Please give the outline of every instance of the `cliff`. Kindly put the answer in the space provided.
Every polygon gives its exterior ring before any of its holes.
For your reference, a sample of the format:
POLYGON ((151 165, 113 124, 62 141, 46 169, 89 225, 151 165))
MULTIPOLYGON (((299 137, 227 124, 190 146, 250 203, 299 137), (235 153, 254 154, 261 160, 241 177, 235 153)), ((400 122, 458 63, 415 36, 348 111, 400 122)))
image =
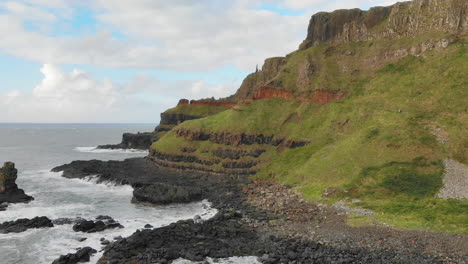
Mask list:
POLYGON ((313 15, 309 24, 307 36, 298 50, 284 57, 277 57, 266 60, 261 71, 249 75, 243 82, 240 88, 233 97, 238 102, 249 100, 263 87, 271 87, 281 90, 291 92, 295 97, 312 98, 315 91, 339 91, 346 90, 350 80, 366 77, 365 73, 380 68, 385 65, 410 55, 418 56, 428 50, 446 47, 461 36, 466 36, 466 31, 468 27, 468 2, 461 0, 416 0, 397 4, 387 7, 376 7, 364 12, 358 9, 344 10, 338 10, 330 13, 324 12, 313 15), (355 45, 349 44, 367 42, 369 51, 357 50, 355 45))
POLYGON ((346 10, 339 10, 329 13, 324 12, 313 15, 309 24, 307 37, 300 47, 302 49, 306 49, 312 46, 322 43, 343 43, 355 41, 365 41, 381 39, 388 39, 392 40, 401 38, 418 36, 424 33, 432 31, 440 31, 455 34, 465 31, 468 27, 468 2, 463 0, 413 0, 415 1, 401 2, 388 7, 376 7, 372 8, 368 11, 363 11, 358 9, 346 10))
POLYGON ((445 169, 444 160, 448 159, 467 164, 468 149, 466 109, 466 75, 468 71, 467 34, 467 1, 451 0, 415 0, 386 7, 379 7, 364 11, 356 9, 314 14, 311 19, 307 36, 299 49, 285 56, 267 59, 261 70, 248 75, 234 95, 222 100, 182 101, 177 107, 164 112, 164 123, 168 123, 160 139, 151 146, 149 159, 160 166, 183 171, 195 171, 228 177, 246 175, 259 179, 271 179, 295 186, 306 198, 328 203, 342 201, 360 201, 349 205, 377 212, 373 221, 381 221, 395 226, 453 232, 468 232, 463 213, 468 201, 447 201, 436 196, 444 186, 445 169), (444 135, 444 141, 438 141, 440 132, 444 135))

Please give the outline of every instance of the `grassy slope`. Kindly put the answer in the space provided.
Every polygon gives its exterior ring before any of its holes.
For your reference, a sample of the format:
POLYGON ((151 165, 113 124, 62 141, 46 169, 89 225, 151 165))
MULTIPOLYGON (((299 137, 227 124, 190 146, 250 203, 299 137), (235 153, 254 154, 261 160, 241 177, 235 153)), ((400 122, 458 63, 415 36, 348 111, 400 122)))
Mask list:
POLYGON ((176 107, 168 110, 164 113, 174 113, 190 115, 195 116, 202 116, 204 117, 212 115, 223 111, 229 108, 221 106, 216 106, 194 105, 180 105, 176 107))
MULTIPOLYGON (((207 118, 185 122, 179 126, 199 130, 241 132, 272 135, 294 139, 308 140, 312 143, 305 147, 280 151, 270 148, 262 156, 263 168, 256 177, 275 178, 299 188, 307 198, 330 202, 345 199, 359 198, 360 202, 355 205, 374 210, 376 214, 370 219, 354 218, 352 222, 359 223, 376 220, 400 227, 468 233, 468 202, 436 199, 434 195, 442 185, 443 158, 450 157, 466 164, 468 118, 466 109, 468 60, 467 48, 464 42, 460 41, 445 49, 426 52, 424 57, 408 57, 379 69, 366 71, 355 76, 344 74, 331 63, 334 58, 324 58, 323 53, 327 48, 320 46, 292 54, 283 72, 277 75, 289 89, 294 89, 294 72, 301 58, 314 54, 323 67, 311 84, 311 88, 325 86, 330 89, 341 87, 352 92, 344 101, 323 105, 298 101, 268 100, 256 101, 249 105, 236 106, 240 111, 228 110, 207 118), (449 139, 446 145, 439 144, 429 127, 440 126, 448 135, 449 139), (330 188, 336 188, 335 195, 323 198, 322 193, 330 188)), ((209 142, 188 142, 177 138, 171 132, 152 147, 159 148, 165 144, 171 146, 189 144, 205 144, 204 148, 209 148, 209 142)), ((362 42, 344 47, 364 56, 375 51, 376 43, 362 42)), ((405 39, 388 45, 404 45, 405 39)), ((355 65, 357 69, 365 65, 355 65)))

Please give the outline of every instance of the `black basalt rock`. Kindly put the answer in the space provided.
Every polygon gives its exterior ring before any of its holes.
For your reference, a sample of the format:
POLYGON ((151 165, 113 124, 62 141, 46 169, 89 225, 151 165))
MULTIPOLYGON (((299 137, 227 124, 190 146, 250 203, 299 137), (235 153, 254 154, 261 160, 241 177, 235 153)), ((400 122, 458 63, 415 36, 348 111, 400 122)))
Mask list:
POLYGON ((107 145, 102 145, 98 146, 98 149, 136 149, 145 150, 149 149, 151 145, 156 139, 156 137, 153 132, 145 132, 143 133, 125 133, 123 134, 121 143, 112 145, 113 144, 107 145))
POLYGON ((132 201, 137 202, 149 202, 155 204, 184 203, 202 200, 202 192, 201 188, 193 186, 178 186, 161 183, 157 183, 134 188, 133 196, 134 197, 132 201))
POLYGON ((92 255, 97 252, 96 250, 90 247, 86 247, 79 249, 76 253, 72 253, 65 255, 60 256, 60 257, 52 262, 52 264, 73 264, 85 262, 89 262, 92 255))
POLYGON ((96 219, 97 221, 81 219, 73 226, 73 231, 77 232, 92 233, 99 232, 103 231, 107 229, 122 228, 124 228, 121 224, 115 221, 115 220, 108 216, 98 216, 96 219))
POLYGON ((5 223, 0 224, 0 233, 6 234, 9 233, 18 233, 23 232, 29 229, 38 228, 54 227, 52 221, 48 218, 44 216, 42 217, 36 217, 32 219, 19 219, 15 221, 3 222, 5 223))

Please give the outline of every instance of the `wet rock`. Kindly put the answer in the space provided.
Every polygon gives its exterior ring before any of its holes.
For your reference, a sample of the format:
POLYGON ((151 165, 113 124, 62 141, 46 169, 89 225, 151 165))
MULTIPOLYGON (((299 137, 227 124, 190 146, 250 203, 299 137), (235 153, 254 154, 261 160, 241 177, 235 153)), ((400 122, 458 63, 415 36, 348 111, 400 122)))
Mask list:
POLYGON ((99 219, 95 219, 98 221, 88 220, 82 219, 76 223, 73 227, 73 231, 77 232, 92 233, 99 232, 103 231, 107 229, 121 228, 125 228, 122 225, 110 217, 106 216, 104 217, 100 216, 99 219))
POLYGON ((15 221, 3 222, 5 223, 0 224, 0 233, 6 234, 7 233, 18 233, 23 232, 29 229, 38 228, 54 227, 54 226, 51 220, 44 216, 42 217, 36 217, 32 219, 19 219, 15 221))
POLYGON ((146 228, 153 228, 153 226, 149 224, 147 224, 143 227, 146 228))
POLYGON ((107 249, 104 256, 99 263, 125 263, 134 261, 144 263, 160 263, 180 258, 196 261, 202 261, 209 256, 216 258, 244 255, 251 252, 251 248, 256 248, 255 244, 262 244, 261 242, 257 243, 258 237, 250 230, 244 229, 239 226, 240 215, 229 212, 222 212, 216 217, 197 225, 193 220, 183 221, 179 221, 168 226, 150 230, 148 229, 136 232, 130 237, 114 243, 107 249))
POLYGON ((153 184, 135 188, 133 192, 133 201, 142 202, 148 202, 156 204, 182 203, 186 203, 201 200, 202 194, 201 189, 197 187, 183 186, 177 186, 161 183, 153 184))
POLYGON ((101 240, 101 245, 106 245, 110 244, 110 241, 108 240, 103 240, 102 242, 101 240))
POLYGON ((90 247, 84 247, 86 248, 79 249, 76 253, 72 253, 65 255, 60 256, 60 257, 52 262, 52 264, 73 264, 85 262, 89 262, 92 255, 97 252, 96 250, 90 247))
POLYGON ((61 218, 55 219, 52 221, 54 225, 59 225, 74 224, 85 219, 81 218, 77 217, 78 218, 61 218))
POLYGON ((85 237, 80 238, 76 239, 80 242, 86 241, 88 239, 85 237))
MULTIPOLYGON (((18 172, 16 168, 14 163, 10 162, 5 162, 2 168, 0 168, 0 203, 26 203, 35 199, 30 196, 25 194, 25 192, 21 189, 19 189, 16 183, 17 175, 18 172)), ((1 208, 6 209, 6 206, 1 208)))
POLYGON ((198 224, 203 222, 203 218, 202 220, 201 216, 197 215, 195 215, 193 219, 194 223, 198 224))

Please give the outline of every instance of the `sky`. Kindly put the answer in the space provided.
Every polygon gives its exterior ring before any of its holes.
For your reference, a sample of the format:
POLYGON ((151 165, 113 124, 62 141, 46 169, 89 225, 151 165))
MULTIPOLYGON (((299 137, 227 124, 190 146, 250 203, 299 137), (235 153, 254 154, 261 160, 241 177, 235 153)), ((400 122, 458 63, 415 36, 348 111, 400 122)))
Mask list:
POLYGON ((367 9, 373 6, 394 4, 393 0, 176 0, 0 0, 0 33, 3 37, 0 42, 0 123, 158 123, 160 113, 176 105, 179 99, 221 98, 235 93, 245 76, 261 66, 266 58, 285 55, 295 50, 306 36, 308 23, 315 12, 349 8, 367 9))

